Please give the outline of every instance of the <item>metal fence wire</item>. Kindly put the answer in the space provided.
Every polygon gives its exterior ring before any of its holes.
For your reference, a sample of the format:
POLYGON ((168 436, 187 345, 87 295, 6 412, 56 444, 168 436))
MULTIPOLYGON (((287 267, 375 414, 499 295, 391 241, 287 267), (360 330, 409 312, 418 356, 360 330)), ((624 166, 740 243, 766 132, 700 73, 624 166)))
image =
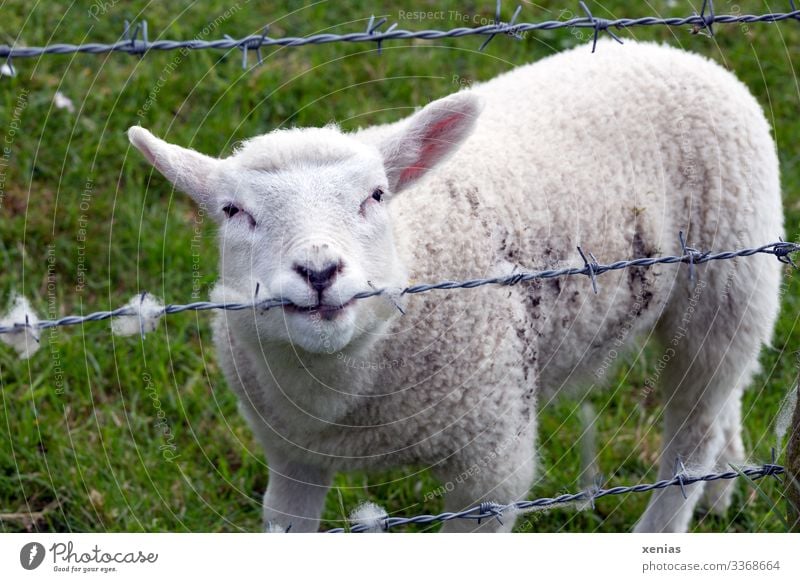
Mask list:
POLYGON ((497 519, 502 521, 504 515, 515 515, 532 511, 574 503, 589 503, 593 509, 595 500, 603 497, 633 493, 642 493, 674 486, 680 487, 684 498, 688 497, 684 488, 696 483, 743 478, 754 480, 769 476, 777 478, 785 472, 785 467, 775 464, 775 454, 774 449, 772 463, 766 463, 759 467, 735 468, 731 471, 694 476, 688 475, 681 461, 676 461, 676 473, 673 478, 649 484, 640 484, 632 486, 619 486, 605 489, 597 485, 581 492, 506 504, 485 502, 460 512, 445 512, 434 515, 427 514, 410 517, 391 517, 387 515, 377 519, 375 524, 356 523, 348 528, 338 528, 330 529, 325 533, 361 533, 377 531, 388 531, 393 528, 411 524, 426 525, 458 519, 474 520, 479 523, 485 519, 497 519))
MULTIPOLYGON (((646 268, 661 264, 688 264, 690 280, 694 280, 694 270, 697 266, 713 261, 729 260, 760 255, 771 255, 781 262, 797 267, 790 255, 800 250, 800 244, 782 240, 757 247, 715 253, 700 251, 686 245, 683 233, 679 233, 682 255, 637 258, 617 261, 607 264, 600 264, 592 253, 577 247, 585 265, 558 269, 524 272, 515 272, 504 276, 412 285, 401 290, 383 289, 369 289, 356 294, 350 299, 361 299, 382 295, 392 298, 398 295, 416 294, 434 291, 469 289, 490 285, 499 286, 511 286, 535 280, 582 276, 589 277, 594 293, 598 293, 597 278, 607 272, 633 268, 646 268)), ((0 327, 0 334, 10 334, 27 330, 34 332, 48 328, 79 325, 121 317, 142 316, 140 311, 129 304, 109 311, 99 311, 84 315, 71 315, 52 320, 18 321, 0 327)), ((257 283, 253 301, 228 303, 202 301, 185 304, 169 304, 148 315, 148 319, 190 311, 224 310, 235 311, 253 309, 261 312, 292 303, 286 298, 258 299, 259 286, 257 283)), ((148 294, 143 291, 139 296, 143 302, 148 294)), ((144 322, 142 322, 142 335, 144 335, 144 322)), ((396 304, 401 313, 403 308, 396 304)), ((38 341, 38 333, 33 335, 38 341)))
POLYGON ((387 17, 370 17, 365 30, 343 34, 327 33, 304 36, 270 37, 268 26, 260 33, 237 38, 226 35, 222 38, 213 40, 191 39, 186 40, 150 39, 147 21, 132 24, 126 20, 123 33, 115 43, 92 42, 81 44, 58 43, 35 47, 0 45, 0 57, 11 63, 12 58, 30 58, 44 55, 84 53, 97 54, 117 52, 138 55, 151 51, 189 50, 193 51, 210 49, 225 50, 237 49, 242 51, 242 67, 248 69, 248 51, 256 52, 258 65, 263 62, 262 48, 275 46, 288 47, 336 43, 374 43, 379 53, 384 41, 401 40, 436 40, 474 36, 485 37, 478 50, 483 50, 496 36, 501 35, 519 39, 527 32, 562 29, 587 29, 593 32, 592 52, 594 52, 600 35, 605 32, 619 43, 624 41, 614 32, 636 27, 665 26, 675 28, 688 28, 694 34, 703 33, 714 36, 714 25, 737 24, 776 23, 787 21, 800 21, 800 11, 793 0, 788 1, 789 12, 750 14, 716 14, 712 0, 704 0, 700 12, 678 17, 601 18, 594 15, 583 0, 578 3, 583 16, 561 20, 548 20, 536 22, 516 22, 523 8, 518 5, 509 21, 502 21, 501 0, 497 0, 493 23, 474 27, 458 27, 445 30, 428 29, 422 30, 406 30, 393 23, 384 30, 380 30, 388 21, 387 17))

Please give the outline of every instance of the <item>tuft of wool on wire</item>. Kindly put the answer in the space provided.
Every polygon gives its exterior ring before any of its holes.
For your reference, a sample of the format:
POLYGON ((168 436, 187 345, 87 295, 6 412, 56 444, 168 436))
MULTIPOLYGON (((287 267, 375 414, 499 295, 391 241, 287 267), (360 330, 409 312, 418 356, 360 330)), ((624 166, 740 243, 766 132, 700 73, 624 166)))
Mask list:
POLYGON ((389 516, 383 508, 372 502, 364 502, 353 511, 350 516, 350 521, 352 525, 362 525, 367 527, 367 533, 379 533, 385 531, 385 519, 389 516))
POLYGON ((9 311, 0 321, 0 327, 18 326, 17 330, 10 333, 0 334, 0 341, 14 348, 21 359, 28 359, 40 348, 39 335, 37 325, 39 318, 33 311, 27 298, 20 296, 16 296, 9 311))
POLYGON ((133 297, 126 305, 131 314, 114 317, 112 321, 112 331, 115 335, 122 336, 130 336, 138 334, 145 334, 155 330, 159 320, 164 314, 164 306, 162 302, 148 293, 144 292, 133 297))

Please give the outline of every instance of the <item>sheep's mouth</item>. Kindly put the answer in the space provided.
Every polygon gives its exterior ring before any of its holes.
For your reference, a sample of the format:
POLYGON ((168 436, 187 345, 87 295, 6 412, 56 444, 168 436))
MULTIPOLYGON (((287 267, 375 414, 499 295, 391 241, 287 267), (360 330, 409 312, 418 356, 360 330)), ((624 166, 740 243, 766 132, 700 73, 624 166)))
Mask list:
POLYGON ((318 315, 322 318, 328 320, 334 319, 348 307, 352 305, 356 300, 352 299, 340 305, 320 304, 309 306, 302 306, 292 303, 283 305, 284 312, 313 315, 318 315))

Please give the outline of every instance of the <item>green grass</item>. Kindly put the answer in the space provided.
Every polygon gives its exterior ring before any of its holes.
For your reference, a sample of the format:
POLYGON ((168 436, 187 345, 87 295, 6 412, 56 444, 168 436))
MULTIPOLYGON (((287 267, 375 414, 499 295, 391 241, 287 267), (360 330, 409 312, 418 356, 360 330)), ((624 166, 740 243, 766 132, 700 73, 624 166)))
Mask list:
MULTIPOLYGON (((0 133, 7 138, 21 97, 25 102, 13 140, 0 212, 0 307, 12 292, 24 293, 48 317, 115 307, 145 289, 173 302, 191 301, 194 284, 203 299, 215 278, 216 254, 211 224, 196 224, 196 210, 130 149, 123 131, 138 122, 170 140, 213 154, 227 154, 235 141, 285 125, 321 125, 335 119, 346 128, 399 118, 412 107, 456 90, 460 81, 481 80, 579 43, 570 30, 529 34, 523 41, 497 37, 483 54, 477 52, 481 39, 387 43, 380 58, 366 45, 330 45, 265 51, 266 65, 243 73, 240 52, 152 53, 141 59, 121 54, 62 56, 17 61, 18 77, 0 79, 0 133), (76 114, 51 106, 57 89, 74 100, 76 114), (158 84, 160 89, 148 110, 139 113, 158 84)), ((44 347, 30 361, 19 361, 9 349, 0 346, 0 514, 45 511, 33 524, 15 519, 0 520, 0 532, 34 528, 52 531, 257 531, 260 527, 260 499, 268 479, 262 454, 237 411, 210 347, 209 315, 185 314, 168 318, 145 340, 112 337, 105 323, 65 329, 43 336, 44 347), (160 410, 171 433, 167 437, 156 425, 160 410), (161 452, 172 444, 178 457, 169 463, 161 452)), ((659 28, 630 30, 621 36, 662 40, 707 54, 736 71, 767 109, 780 148, 788 237, 800 236, 798 87, 789 47, 799 46, 800 25, 718 26, 715 39, 659 28)), ((44 44, 50 42, 115 41, 126 18, 148 18, 151 38, 191 38, 230 7, 225 1, 182 3, 111 2, 96 22, 88 13, 92 3, 11 1, 3 4, 0 43, 44 44)), ((626 360, 607 391, 593 396, 594 407, 603 410, 598 430, 599 464, 610 484, 630 484, 655 478, 657 404, 640 400, 639 391, 658 354, 649 350, 638 361, 626 360)), ((451 10, 491 18, 494 2, 409 0, 403 3, 326 2, 294 12, 271 3, 244 3, 208 37, 248 34, 271 22, 271 35, 363 30, 371 10, 395 20, 399 10, 451 10)), ((767 460, 774 441, 772 421, 798 370, 791 347, 800 345, 797 319, 800 278, 788 278, 774 347, 763 353, 763 372, 745 399, 746 444, 755 461, 767 460)), ((332 527, 361 500, 371 498, 396 515, 440 511, 441 499, 422 500, 439 485, 426 473, 397 472, 338 476, 325 511, 325 527, 332 527)), ((541 470, 532 497, 579 490, 578 402, 566 400, 541 412, 541 470)), ((595 510, 554 509, 520 519, 520 531, 626 531, 632 527, 648 499, 644 494, 600 499, 595 510)), ((704 517, 695 523, 695 531, 780 531, 782 527, 763 497, 741 481, 732 510, 724 518, 704 517)), ((610 0, 590 3, 595 15, 605 17, 688 13, 688 8, 610 0)), ((542 0, 523 9, 521 20, 557 19, 564 1, 542 0)), ((738 2, 744 12, 781 11, 787 2, 738 2)), ((448 20, 399 22, 406 28, 450 28, 464 23, 448 20)), ((780 495, 778 483, 766 479, 758 484, 770 500, 780 495)), ((731 12, 733 3, 717 0, 717 13, 731 12)))

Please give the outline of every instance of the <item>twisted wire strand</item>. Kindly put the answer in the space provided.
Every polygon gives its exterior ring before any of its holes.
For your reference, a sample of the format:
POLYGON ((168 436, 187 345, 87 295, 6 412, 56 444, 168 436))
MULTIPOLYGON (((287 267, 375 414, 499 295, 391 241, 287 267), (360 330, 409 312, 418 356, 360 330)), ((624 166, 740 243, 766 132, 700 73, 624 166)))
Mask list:
POLYGON ((599 32, 605 32, 616 38, 610 28, 621 30, 630 28, 658 26, 679 27, 691 26, 693 31, 708 30, 711 35, 715 24, 730 24, 775 23, 791 20, 800 21, 800 12, 791 0, 789 12, 755 14, 714 14, 712 2, 704 2, 702 13, 681 17, 652 17, 606 19, 594 17, 582 1, 580 5, 586 16, 562 20, 551 20, 536 22, 514 22, 519 13, 519 7, 509 23, 500 22, 499 3, 494 23, 475 27, 459 27, 446 30, 427 29, 415 31, 397 28, 395 24, 382 32, 377 29, 387 21, 382 19, 376 23, 373 15, 367 30, 343 34, 325 33, 303 36, 270 37, 267 33, 249 35, 238 39, 229 37, 208 41, 196 39, 148 41, 146 21, 133 27, 127 22, 123 39, 113 43, 101 43, 93 42, 82 44, 59 43, 35 47, 0 45, 0 58, 29 58, 49 54, 65 54, 82 53, 97 54, 118 52, 137 55, 150 51, 227 49, 253 50, 273 46, 293 47, 322 44, 375 42, 379 48, 384 41, 413 39, 428 40, 474 36, 488 37, 481 49, 496 35, 520 36, 523 32, 569 28, 578 29, 593 29, 595 33, 593 51, 599 32))
MULTIPOLYGON (((753 480, 769 476, 777 477, 785 472, 785 468, 772 462, 758 467, 745 468, 738 471, 730 471, 699 476, 691 476, 680 473, 670 479, 658 481, 654 483, 629 486, 619 486, 607 489, 597 488, 575 493, 504 504, 486 502, 459 512, 445 512, 433 515, 426 514, 409 517, 386 517, 381 520, 381 526, 386 530, 410 524, 426 525, 458 519, 479 520, 494 518, 501 519, 504 513, 538 509, 576 502, 589 502, 593 504, 595 500, 603 497, 633 493, 642 493, 679 485, 685 497, 684 487, 699 482, 736 479, 745 476, 753 480)), ((348 529, 353 533, 361 533, 373 530, 367 524, 355 524, 348 529)), ((328 529, 326 533, 343 533, 347 531, 343 528, 328 529)))
MULTIPOLYGON (((472 289, 488 285, 511 286, 538 279, 549 279, 576 276, 588 276, 591 280, 593 288, 597 293, 596 277, 605 273, 630 268, 646 268, 661 264, 687 263, 691 268, 713 261, 728 260, 762 254, 775 256, 781 262, 794 265, 790 255, 800 250, 800 244, 782 241, 756 247, 715 253, 702 252, 685 246, 681 232, 681 245, 687 250, 683 255, 638 258, 630 260, 622 260, 607 264, 598 264, 590 253, 590 262, 579 248, 585 263, 583 267, 575 267, 527 272, 520 272, 498 277, 472 279, 460 281, 442 281, 437 283, 412 285, 402 290, 400 295, 424 293, 437 290, 472 289)), ((54 327, 79 325, 110 319, 114 317, 139 315, 132 307, 125 306, 108 311, 99 311, 84 315, 73 315, 51 320, 41 320, 34 324, 17 323, 0 327, 0 334, 12 333, 27 329, 41 330, 54 327)), ((224 310, 233 311, 252 309, 263 311, 292 303, 286 298, 270 298, 246 303, 195 302, 187 304, 169 304, 153 315, 157 317, 191 311, 224 310)), ((362 299, 392 293, 390 289, 383 288, 364 291, 356 294, 350 299, 362 299)))

